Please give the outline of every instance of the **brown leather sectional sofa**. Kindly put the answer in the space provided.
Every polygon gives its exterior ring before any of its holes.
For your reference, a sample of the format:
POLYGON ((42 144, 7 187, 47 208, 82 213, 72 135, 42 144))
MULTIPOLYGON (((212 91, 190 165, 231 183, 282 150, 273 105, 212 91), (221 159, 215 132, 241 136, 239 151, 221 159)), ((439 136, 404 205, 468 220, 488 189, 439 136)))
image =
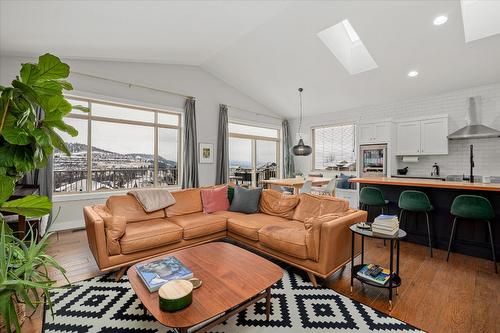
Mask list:
POLYGON ((349 261, 351 249, 351 238, 349 226, 360 221, 366 221, 367 212, 358 210, 350 210, 347 201, 333 197, 304 194, 297 196, 283 196, 278 192, 271 190, 264 190, 261 197, 259 213, 247 214, 228 211, 221 211, 210 214, 204 213, 199 189, 189 189, 172 193, 177 202, 168 208, 147 214, 132 195, 119 195, 109 197, 105 205, 88 206, 83 209, 89 245, 100 269, 104 271, 121 268, 117 275, 121 276, 129 265, 148 258, 180 249, 228 237, 262 252, 306 271, 315 286, 316 276, 325 278, 349 261))

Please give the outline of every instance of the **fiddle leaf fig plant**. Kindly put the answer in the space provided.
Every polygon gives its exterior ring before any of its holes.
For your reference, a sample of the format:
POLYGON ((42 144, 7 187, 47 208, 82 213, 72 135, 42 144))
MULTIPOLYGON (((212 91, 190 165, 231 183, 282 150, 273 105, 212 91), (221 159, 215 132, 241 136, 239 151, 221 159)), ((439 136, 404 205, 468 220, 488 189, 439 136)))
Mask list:
POLYGON ((19 303, 33 309, 45 302, 51 306, 49 291, 56 283, 49 278, 48 267, 59 270, 64 276, 65 271, 53 258, 45 253, 48 242, 48 233, 37 243, 32 231, 23 239, 18 239, 5 222, 2 212, 12 213, 29 217, 40 217, 51 213, 52 204, 46 196, 31 195, 20 199, 8 201, 15 189, 15 185, 27 172, 44 167, 56 147, 69 156, 70 152, 57 131, 62 131, 74 137, 78 134, 77 130, 64 122, 64 117, 73 109, 88 111, 85 107, 71 105, 64 97, 63 91, 74 89, 66 79, 71 69, 57 57, 50 54, 44 54, 38 58, 38 63, 25 63, 21 65, 20 74, 11 82, 11 86, 0 86, 0 262, 0 315, 5 329, 10 333, 13 326, 17 332, 21 331, 15 308, 19 303))

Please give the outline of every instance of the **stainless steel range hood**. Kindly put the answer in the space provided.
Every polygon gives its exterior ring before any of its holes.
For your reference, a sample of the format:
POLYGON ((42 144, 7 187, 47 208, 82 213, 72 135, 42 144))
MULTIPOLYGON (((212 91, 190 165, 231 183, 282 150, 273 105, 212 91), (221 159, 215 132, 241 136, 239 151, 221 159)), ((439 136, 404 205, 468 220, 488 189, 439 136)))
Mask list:
POLYGON ((480 96, 474 97, 469 97, 469 106, 466 119, 466 126, 461 128, 449 135, 448 134, 448 139, 452 140, 465 139, 472 139, 489 138, 500 137, 500 132, 487 126, 480 124, 479 117, 479 108, 480 96))

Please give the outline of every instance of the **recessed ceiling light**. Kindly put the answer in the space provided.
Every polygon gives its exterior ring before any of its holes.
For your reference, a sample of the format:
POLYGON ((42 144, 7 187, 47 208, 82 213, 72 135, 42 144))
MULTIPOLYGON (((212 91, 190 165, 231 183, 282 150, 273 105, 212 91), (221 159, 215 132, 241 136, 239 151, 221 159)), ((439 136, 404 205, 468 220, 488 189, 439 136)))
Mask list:
POLYGON ((447 22, 448 19, 447 16, 442 15, 437 17, 436 17, 433 22, 434 25, 438 26, 443 24, 447 22))
POLYGON ((408 77, 412 77, 412 78, 417 76, 419 75, 418 71, 413 70, 407 73, 408 77))

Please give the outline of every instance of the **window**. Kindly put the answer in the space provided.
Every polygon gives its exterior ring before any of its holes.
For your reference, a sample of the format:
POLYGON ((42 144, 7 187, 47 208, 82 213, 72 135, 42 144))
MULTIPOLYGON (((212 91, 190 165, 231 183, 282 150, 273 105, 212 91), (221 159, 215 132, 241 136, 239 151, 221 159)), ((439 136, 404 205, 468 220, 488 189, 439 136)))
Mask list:
POLYGON ((180 137, 180 114, 161 110, 137 107, 87 99, 67 98, 72 105, 88 106, 91 111, 87 114, 74 110, 65 118, 65 122, 76 128, 79 133, 75 138, 64 133, 60 134, 73 155, 69 157, 57 150, 54 153, 54 193, 89 192, 160 186, 172 186, 178 184, 178 169, 180 137))
POLYGON ((313 140, 313 169, 319 170, 356 171, 355 140, 355 125, 350 124, 348 125, 330 126, 313 128, 312 132, 313 140))
POLYGON ((279 177, 279 154, 280 134, 279 129, 253 126, 236 123, 229 123, 229 131, 230 135, 229 142, 229 156, 230 180, 239 184, 256 186, 262 180, 279 177))

